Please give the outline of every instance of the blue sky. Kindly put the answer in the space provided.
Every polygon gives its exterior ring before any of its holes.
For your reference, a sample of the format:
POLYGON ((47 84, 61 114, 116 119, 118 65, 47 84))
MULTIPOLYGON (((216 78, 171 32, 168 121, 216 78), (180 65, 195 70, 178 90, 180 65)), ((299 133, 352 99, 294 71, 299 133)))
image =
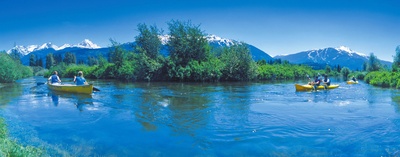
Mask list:
POLYGON ((66 43, 73 44, 79 43, 85 39, 89 39, 100 46, 110 46, 109 38, 121 43, 133 41, 137 33, 137 24, 142 23, 154 25, 168 33, 167 23, 173 19, 185 21, 190 20, 194 24, 200 24, 200 28, 207 34, 214 34, 221 37, 245 42, 253 45, 273 56, 281 54, 290 54, 312 49, 331 47, 347 46, 353 50, 366 54, 374 53, 380 59, 392 61, 396 46, 400 45, 400 1, 394 0, 382 0, 378 1, 366 0, 260 0, 253 1, 225 0, 206 0, 196 1, 172 0, 168 1, 154 0, 143 0, 139 1, 129 0, 100 1, 84 0, 27 0, 2 0, 0 10, 0 50, 7 50, 13 47, 14 43, 18 45, 38 45, 48 42, 61 46, 66 43))

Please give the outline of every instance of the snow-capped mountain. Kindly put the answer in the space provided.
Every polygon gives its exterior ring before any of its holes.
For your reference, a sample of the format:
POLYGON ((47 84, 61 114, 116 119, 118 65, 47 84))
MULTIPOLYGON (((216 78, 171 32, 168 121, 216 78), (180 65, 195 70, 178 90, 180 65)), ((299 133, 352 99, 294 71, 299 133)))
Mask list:
MULTIPOLYGON (((21 53, 21 60, 23 64, 28 65, 29 63, 30 54, 34 55, 38 59, 42 59, 45 64, 46 55, 49 53, 53 53, 53 55, 64 55, 67 51, 76 55, 77 61, 86 61, 89 56, 95 57, 100 56, 108 56, 109 51, 110 51, 109 47, 101 48, 86 38, 84 41, 78 44, 74 45, 65 44, 59 47, 50 43, 46 43, 40 46, 36 45, 26 46, 16 46, 7 53, 11 53, 12 50, 16 50, 21 53)), ((219 37, 215 35, 208 35, 206 37, 209 42, 211 47, 216 48, 227 46, 231 46, 239 42, 229 39, 219 37)), ((252 55, 253 59, 257 61, 263 59, 267 61, 274 59, 269 55, 263 51, 249 44, 247 44, 252 55)), ((167 44, 169 40, 169 35, 161 35, 159 37, 163 45, 160 53, 165 56, 169 55, 169 49, 167 44)), ((121 47, 129 51, 132 51, 135 44, 135 42, 129 42, 121 44, 121 47)))
MULTIPOLYGON (((236 44, 239 44, 239 42, 234 40, 220 37, 216 35, 207 35, 206 38, 209 43, 211 46, 212 47, 216 48, 228 46, 232 46, 236 44)), ((272 60, 274 59, 270 56, 270 55, 254 46, 249 44, 247 44, 248 47, 252 55, 253 59, 257 61, 263 59, 267 61, 272 60)), ((159 38, 164 46, 161 52, 164 55, 168 55, 167 47, 166 43, 167 44, 170 38, 170 36, 168 35, 160 35, 159 38)))
POLYGON ((238 42, 234 40, 223 38, 219 37, 215 35, 209 35, 205 37, 207 38, 207 40, 211 43, 215 43, 222 46, 231 46, 237 44, 238 42))
MULTIPOLYGON (((305 51, 293 54, 287 55, 280 55, 273 57, 276 59, 280 59, 289 61, 290 63, 301 64, 307 64, 312 65, 319 64, 323 69, 325 65, 335 66, 339 65, 342 67, 347 67, 353 70, 362 70, 364 62, 368 61, 369 56, 359 52, 351 50, 349 47, 341 46, 337 48, 330 48, 332 47, 322 49, 312 50, 305 51)), ((389 66, 392 64, 389 62, 381 60, 381 63, 389 66)))
POLYGON ((27 55, 32 52, 37 51, 49 49, 54 49, 55 51, 62 50, 68 48, 74 48, 93 49, 97 49, 101 48, 101 47, 95 44, 88 39, 84 39, 82 42, 75 45, 65 44, 59 47, 58 46, 51 43, 52 42, 45 43, 39 46, 40 45, 36 45, 22 46, 18 45, 11 49, 6 52, 9 53, 10 53, 14 51, 18 52, 23 56, 27 55))
POLYGON ((90 49, 96 49, 101 48, 101 47, 95 44, 91 41, 88 39, 86 39, 80 43, 76 45, 71 46, 74 47, 85 48, 90 49))
MULTIPOLYGON (((239 42, 237 42, 237 41, 229 39, 224 38, 214 35, 207 35, 206 38, 208 42, 211 42, 216 43, 222 46, 231 46, 239 42)), ((165 45, 168 43, 168 42, 170 38, 170 35, 166 34, 167 35, 160 35, 159 38, 164 46, 165 45)))

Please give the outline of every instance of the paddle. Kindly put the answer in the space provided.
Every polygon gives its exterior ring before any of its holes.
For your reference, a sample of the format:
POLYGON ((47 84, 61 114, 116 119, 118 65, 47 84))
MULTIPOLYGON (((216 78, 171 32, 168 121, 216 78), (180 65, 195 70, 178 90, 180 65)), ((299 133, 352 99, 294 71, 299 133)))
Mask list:
POLYGON ((313 90, 317 91, 315 90, 317 90, 314 84, 314 81, 312 81, 308 74, 306 75, 307 77, 310 81, 311 82, 313 82, 309 85, 312 85, 313 90))
POLYGON ((98 88, 94 87, 93 86, 93 91, 100 91, 98 88))
POLYGON ((47 82, 46 83, 40 82, 38 82, 37 85, 38 86, 46 84, 47 82))

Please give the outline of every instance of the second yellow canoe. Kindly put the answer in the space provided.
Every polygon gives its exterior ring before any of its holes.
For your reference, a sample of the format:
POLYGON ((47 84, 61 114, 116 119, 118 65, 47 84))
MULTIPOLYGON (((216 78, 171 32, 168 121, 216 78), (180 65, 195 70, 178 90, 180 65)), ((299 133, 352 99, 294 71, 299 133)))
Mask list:
MULTIPOLYGON (((296 91, 304 91, 311 90, 313 89, 313 85, 309 85, 307 84, 305 85, 295 84, 296 91)), ((336 85, 332 85, 328 86, 327 90, 328 89, 334 89, 339 87, 339 86, 337 83, 336 85)), ((321 85, 316 88, 320 90, 326 89, 325 88, 325 87, 321 85)))
POLYGON ((351 81, 347 81, 347 84, 358 84, 358 81, 357 81, 349 80, 351 81))

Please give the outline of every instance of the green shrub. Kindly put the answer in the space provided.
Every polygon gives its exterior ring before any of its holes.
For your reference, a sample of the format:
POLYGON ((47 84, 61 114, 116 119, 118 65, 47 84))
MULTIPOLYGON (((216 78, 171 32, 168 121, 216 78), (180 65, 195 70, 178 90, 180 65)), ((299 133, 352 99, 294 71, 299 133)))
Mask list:
POLYGON ((0 55, 0 82, 7 83, 12 82, 19 79, 32 76, 34 74, 33 73, 32 69, 26 66, 24 66, 19 62, 12 59, 8 54, 1 52, 0 55))

